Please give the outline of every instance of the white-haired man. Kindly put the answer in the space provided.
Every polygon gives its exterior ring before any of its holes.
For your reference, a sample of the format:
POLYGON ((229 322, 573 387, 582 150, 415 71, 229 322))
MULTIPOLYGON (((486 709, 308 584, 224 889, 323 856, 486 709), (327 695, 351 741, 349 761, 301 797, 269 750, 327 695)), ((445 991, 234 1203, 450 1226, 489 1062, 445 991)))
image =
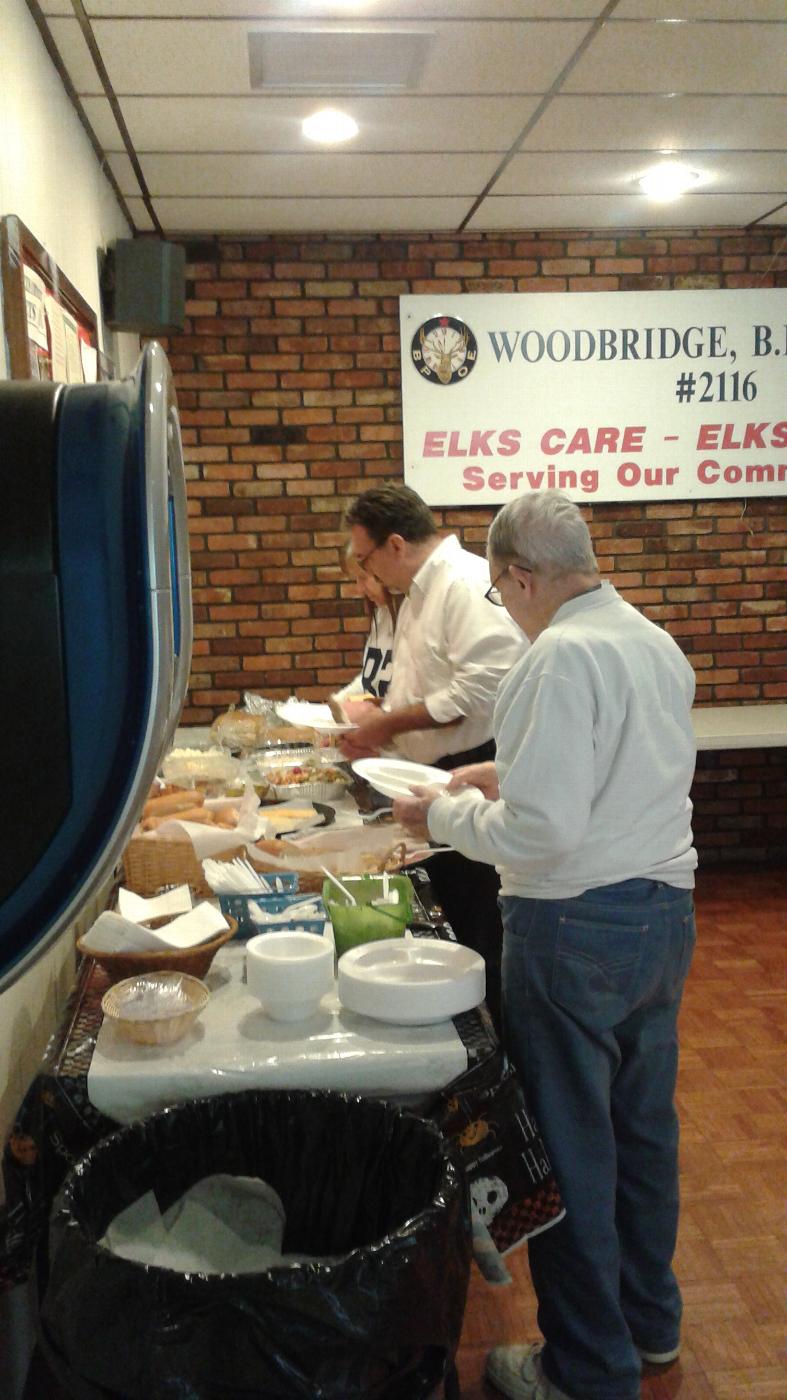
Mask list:
POLYGON ((682 1298, 671 1267, 678 1220, 677 1120, 673 1104, 677 1059, 677 1015, 694 942, 693 886, 696 861, 690 824, 695 745, 690 713, 694 692, 693 670, 675 642, 600 580, 588 529, 577 506, 558 491, 523 496, 500 511, 489 532, 490 597, 502 604, 532 642, 500 686, 495 709, 496 762, 459 769, 442 796, 427 790, 394 806, 399 819, 470 856, 496 865, 501 877, 504 931, 503 994, 505 1039, 540 1123, 566 1207, 565 1219, 528 1243, 543 1346, 497 1346, 488 1358, 487 1377, 510 1400, 638 1400, 642 1360, 666 1365, 678 1356, 682 1298))

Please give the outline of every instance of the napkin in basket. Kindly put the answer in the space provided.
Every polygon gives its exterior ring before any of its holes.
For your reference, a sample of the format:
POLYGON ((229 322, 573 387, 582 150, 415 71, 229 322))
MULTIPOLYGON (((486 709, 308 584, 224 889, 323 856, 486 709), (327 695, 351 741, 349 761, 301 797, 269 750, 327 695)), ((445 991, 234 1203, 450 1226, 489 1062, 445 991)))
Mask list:
POLYGON ((104 911, 82 938, 81 945, 84 951, 95 954, 140 951, 183 950, 198 946, 228 927, 226 919, 213 905, 205 901, 156 930, 144 928, 132 920, 112 911, 104 911))

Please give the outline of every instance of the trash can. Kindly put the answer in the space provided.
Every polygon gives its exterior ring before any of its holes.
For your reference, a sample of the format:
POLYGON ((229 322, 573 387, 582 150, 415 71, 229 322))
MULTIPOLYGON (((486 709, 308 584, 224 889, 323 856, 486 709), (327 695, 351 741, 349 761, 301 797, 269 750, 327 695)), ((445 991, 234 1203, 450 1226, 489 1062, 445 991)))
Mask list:
POLYGON ((326 1092, 250 1091, 180 1104, 104 1138, 69 1172, 52 1216, 51 1272, 39 1319, 41 1346, 53 1373, 75 1400, 428 1400, 454 1371, 453 1363, 462 1325, 472 1255, 467 1192, 457 1156, 434 1124, 382 1101, 326 1092), (114 1216, 151 1189, 163 1213, 200 1179, 215 1173, 260 1177, 277 1191, 287 1212, 283 1251, 316 1257, 251 1274, 190 1274, 129 1261, 98 1245, 114 1216))

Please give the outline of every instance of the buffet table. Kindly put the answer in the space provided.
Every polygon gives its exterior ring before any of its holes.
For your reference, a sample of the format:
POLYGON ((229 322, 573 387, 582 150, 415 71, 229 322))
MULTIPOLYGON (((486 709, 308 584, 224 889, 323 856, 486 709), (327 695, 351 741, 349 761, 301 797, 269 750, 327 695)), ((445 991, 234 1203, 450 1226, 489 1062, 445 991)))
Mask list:
MULTIPOLYGON (((245 942, 236 938, 218 952, 205 979, 212 997, 192 1031, 173 1046, 138 1046, 124 1039, 105 1018, 93 1047, 87 1079, 88 1096, 92 1105, 114 1121, 125 1123, 185 1099, 248 1089, 311 1089, 365 1094, 419 1107, 467 1071, 472 1064, 495 1053, 496 1041, 481 1009, 437 1024, 408 1026, 385 1023, 354 1014, 341 1006, 335 991, 324 997, 317 1013, 306 1021, 286 1022, 271 1020, 245 984, 245 942)), ((416 896, 411 936, 454 937, 433 902, 425 873, 420 871, 422 899, 416 896)))
MULTIPOLYGON (((500 1219, 496 1249, 508 1248, 560 1216, 560 1201, 536 1124, 525 1110, 518 1086, 508 1071, 484 1006, 438 1025, 413 1027, 385 1026, 328 1006, 322 1023, 307 1037, 295 1027, 267 1022, 260 1009, 244 1005, 247 994, 239 981, 244 946, 230 943, 208 973, 217 1007, 217 1027, 204 1015, 200 1074, 214 1081, 208 1090, 176 1046, 139 1048, 118 1042, 102 1024, 101 999, 108 984, 106 974, 89 958, 81 963, 67 1010, 20 1109, 2 1157, 7 1202, 4 1239, 0 1228, 0 1286, 22 1282, 36 1262, 39 1285, 48 1277, 47 1224, 53 1201, 70 1166, 119 1123, 202 1092, 222 1093, 241 1088, 327 1088, 397 1099, 432 1117, 461 1144, 470 1180, 491 1170, 490 1157, 500 1158, 494 1170, 509 1181, 510 1211, 500 1219), (222 999, 245 1010, 245 1027, 236 1032, 229 1064, 218 1040, 222 999), (247 1055, 237 1053, 245 1039, 247 1055)), ((408 870, 415 891, 415 935, 455 937, 433 898, 425 868, 408 870)))

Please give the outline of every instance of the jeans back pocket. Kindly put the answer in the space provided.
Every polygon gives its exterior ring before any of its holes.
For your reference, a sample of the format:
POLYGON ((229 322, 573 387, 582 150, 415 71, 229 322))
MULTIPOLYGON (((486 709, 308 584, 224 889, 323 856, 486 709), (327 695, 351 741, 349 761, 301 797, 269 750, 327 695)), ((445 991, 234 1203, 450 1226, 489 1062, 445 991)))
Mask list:
POLYGON ((622 1021, 631 1012, 649 925, 640 923, 625 925, 560 916, 552 975, 551 994, 554 1001, 581 1023, 594 1030, 607 1030, 622 1021))

